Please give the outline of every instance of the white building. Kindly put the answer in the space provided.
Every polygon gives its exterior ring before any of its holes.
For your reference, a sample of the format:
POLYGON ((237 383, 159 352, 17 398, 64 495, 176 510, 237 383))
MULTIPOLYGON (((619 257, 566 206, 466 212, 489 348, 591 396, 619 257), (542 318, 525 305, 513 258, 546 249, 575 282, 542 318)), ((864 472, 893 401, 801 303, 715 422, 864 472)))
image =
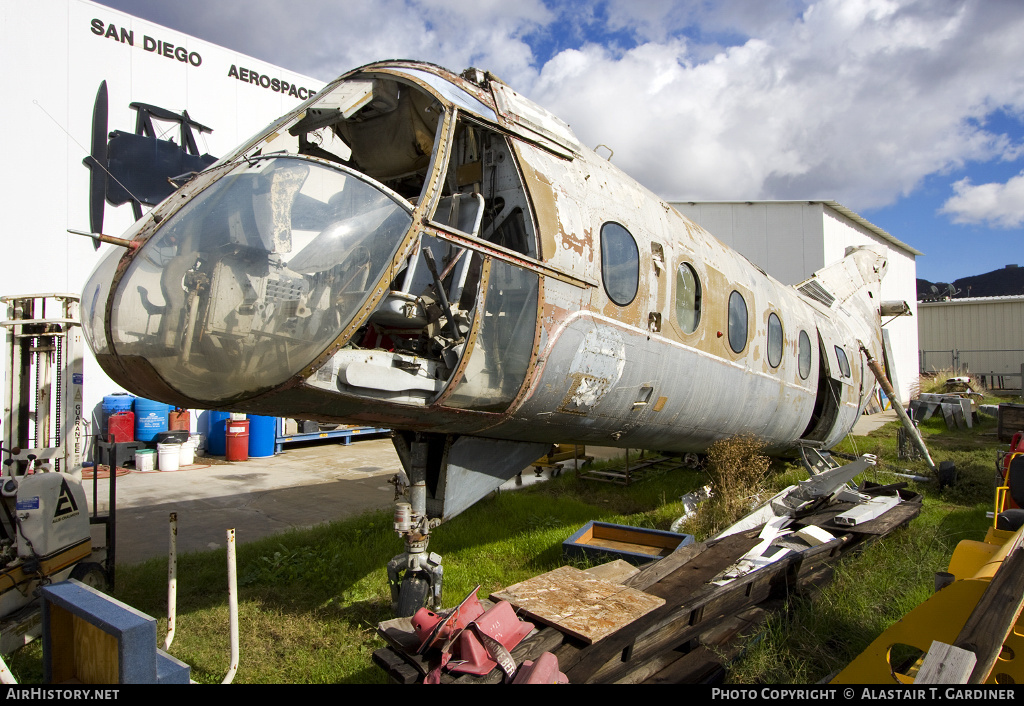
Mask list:
POLYGON ((905 403, 916 389, 918 373, 918 339, 916 289, 916 256, 923 254, 834 201, 737 201, 733 202, 672 202, 672 206, 784 284, 798 284, 822 267, 835 263, 843 257, 848 247, 872 245, 884 250, 888 258, 888 272, 882 283, 882 300, 900 300, 909 303, 912 315, 897 318, 885 324, 894 356, 893 383, 905 403))
POLYGON ((987 376, 1005 374, 1011 376, 1001 382, 1007 387, 1016 388, 1024 361, 1024 296, 962 298, 943 301, 918 303, 921 371, 954 370, 987 376))
MULTIPOLYGON (((7 167, 0 174, 0 224, 5 268, 0 280, 0 296, 52 292, 80 293, 87 277, 109 245, 97 252, 90 239, 68 234, 67 229, 90 231, 89 200, 90 169, 83 164, 91 149, 94 105, 101 82, 106 82, 108 97, 107 130, 135 133, 137 113, 128 104, 144 103, 178 113, 186 109, 191 119, 213 130, 194 133, 200 152, 218 157, 320 89, 324 83, 86 0, 0 2, 0 63, 8 67, 0 145, 7 167)), ((86 412, 97 406, 105 395, 119 391, 87 353, 84 382, 86 412)), ((114 206, 106 203, 103 233, 118 236, 135 221, 131 205, 114 206)), ((157 120, 154 124, 163 139, 178 138, 179 126, 157 120)))

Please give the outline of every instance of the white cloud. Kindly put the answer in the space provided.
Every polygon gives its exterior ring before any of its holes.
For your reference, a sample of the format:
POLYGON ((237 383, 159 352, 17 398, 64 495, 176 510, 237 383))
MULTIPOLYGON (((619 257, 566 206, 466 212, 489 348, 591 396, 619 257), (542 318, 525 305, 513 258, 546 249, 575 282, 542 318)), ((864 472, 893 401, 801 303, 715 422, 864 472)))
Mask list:
POLYGON ((607 143, 615 150, 614 162, 658 192, 672 198, 834 198, 859 209, 884 205, 913 190, 926 175, 957 168, 968 161, 998 158, 1011 148, 1006 137, 986 132, 977 122, 1000 105, 1017 114, 1024 108, 1024 46, 1014 39, 1024 28, 1024 7, 1008 4, 874 0, 824 0, 813 5, 795 22, 773 18, 759 37, 725 49, 708 61, 695 61, 689 44, 680 40, 647 43, 622 53, 591 45, 557 55, 543 69, 531 95, 571 123, 586 144, 607 143))
POLYGON ((541 0, 475 0, 305 0, 296 3, 277 0, 186 0, 170 3, 159 0, 104 0, 110 6, 316 78, 327 81, 357 66, 384 59, 418 59, 438 63, 458 72, 472 64, 495 71, 510 81, 530 81, 537 71, 530 68, 534 56, 523 36, 554 19, 541 0))
MULTIPOLYGON (((185 1, 144 5, 154 20, 324 80, 356 66, 385 58, 417 58, 460 70, 471 65, 491 71, 571 124, 586 145, 610 144, 615 163, 661 195, 671 198, 834 198, 857 210, 885 205, 913 191, 927 175, 947 173, 972 161, 1018 158, 1020 142, 985 128, 985 118, 997 109, 1019 118, 1024 110, 1024 3, 1007 0, 790 0, 768 3, 758 0, 701 1, 609 0, 605 3, 486 0, 372 0, 282 2, 278 0, 185 1)), ((139 0, 109 0, 127 11, 139 10, 139 0)))
POLYGON ((956 195, 947 200, 940 212, 951 215, 954 223, 983 224, 1001 228, 1017 228, 1024 224, 1024 171, 1004 184, 994 183, 974 185, 966 178, 952 184, 956 195))

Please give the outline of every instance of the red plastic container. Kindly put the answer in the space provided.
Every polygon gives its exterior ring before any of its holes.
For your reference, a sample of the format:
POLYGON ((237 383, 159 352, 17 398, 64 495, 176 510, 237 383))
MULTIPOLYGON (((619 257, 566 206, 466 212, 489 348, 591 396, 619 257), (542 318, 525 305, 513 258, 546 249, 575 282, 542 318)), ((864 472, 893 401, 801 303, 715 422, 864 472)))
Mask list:
POLYGON ((226 431, 225 435, 226 445, 226 461, 248 461, 249 420, 234 420, 230 419, 226 421, 226 431))
POLYGON ((129 411, 122 411, 110 415, 108 419, 108 442, 118 443, 134 441, 135 418, 133 412, 129 411))

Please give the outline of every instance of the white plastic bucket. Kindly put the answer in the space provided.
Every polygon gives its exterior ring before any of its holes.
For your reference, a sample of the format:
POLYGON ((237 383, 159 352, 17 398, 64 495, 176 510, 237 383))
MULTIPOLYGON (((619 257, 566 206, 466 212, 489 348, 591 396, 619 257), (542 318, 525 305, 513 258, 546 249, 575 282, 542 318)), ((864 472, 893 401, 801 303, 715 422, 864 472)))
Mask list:
POLYGON ((135 450, 134 460, 136 472, 150 472, 156 470, 155 466, 156 462, 156 454, 153 450, 145 449, 135 450))
POLYGON ((180 445, 180 455, 179 462, 180 466, 186 466, 194 464, 195 445, 195 441, 191 439, 189 441, 185 442, 180 445))
POLYGON ((175 471, 179 470, 181 453, 181 444, 157 444, 158 468, 161 471, 175 471))

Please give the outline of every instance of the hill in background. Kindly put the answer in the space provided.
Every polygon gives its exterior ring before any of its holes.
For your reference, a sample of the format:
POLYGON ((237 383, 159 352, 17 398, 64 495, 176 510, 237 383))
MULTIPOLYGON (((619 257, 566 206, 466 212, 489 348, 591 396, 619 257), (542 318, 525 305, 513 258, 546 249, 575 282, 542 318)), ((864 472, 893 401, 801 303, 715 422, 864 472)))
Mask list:
POLYGON ((951 283, 939 282, 931 282, 917 278, 917 296, 919 301, 936 300, 950 298, 986 297, 1024 295, 1024 269, 1013 263, 1001 269, 984 274, 960 278, 951 283))

